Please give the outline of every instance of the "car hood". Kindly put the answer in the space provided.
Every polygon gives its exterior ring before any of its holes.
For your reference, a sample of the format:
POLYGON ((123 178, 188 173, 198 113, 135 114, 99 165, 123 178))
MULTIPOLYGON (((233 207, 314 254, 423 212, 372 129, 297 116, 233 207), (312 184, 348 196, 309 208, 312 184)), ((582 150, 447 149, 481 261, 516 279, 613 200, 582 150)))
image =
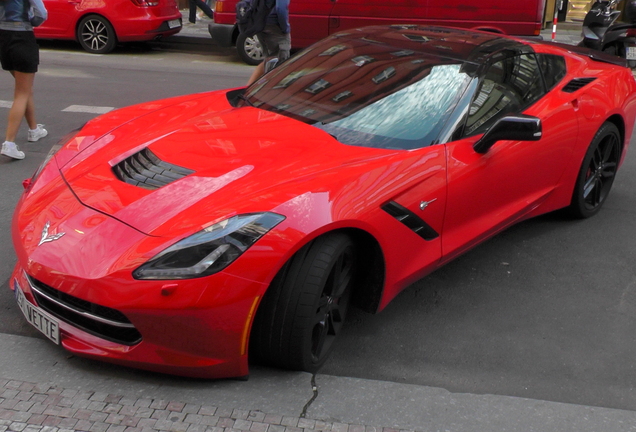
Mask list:
POLYGON ((224 91, 146 105, 125 110, 92 122, 73 138, 57 156, 57 162, 67 183, 81 202, 101 213, 109 215, 146 234, 159 236, 174 235, 179 231, 205 226, 235 214, 272 210, 278 205, 306 192, 329 190, 329 173, 335 173, 340 181, 347 176, 347 166, 356 165, 396 153, 392 151, 343 145, 321 130, 287 117, 252 107, 235 108, 228 104, 224 91), (171 169, 178 179, 168 178, 161 187, 150 189, 125 182, 137 180, 116 175, 117 167, 134 164, 134 159, 148 150, 155 156, 157 166, 171 169))

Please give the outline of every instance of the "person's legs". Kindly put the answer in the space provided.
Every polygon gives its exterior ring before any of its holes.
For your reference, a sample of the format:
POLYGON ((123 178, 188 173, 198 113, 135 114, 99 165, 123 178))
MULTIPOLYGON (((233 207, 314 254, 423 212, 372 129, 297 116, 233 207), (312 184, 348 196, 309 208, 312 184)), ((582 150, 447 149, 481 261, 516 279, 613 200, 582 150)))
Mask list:
POLYGON ((208 17, 212 19, 214 15, 213 11, 207 3, 201 0, 195 0, 197 5, 208 17))
POLYGON ((196 0, 189 0, 189 17, 188 19, 190 23, 196 23, 196 0))
POLYGON ((30 129, 34 129, 38 127, 35 121, 33 94, 33 85, 35 73, 27 73, 12 71, 11 72, 15 79, 15 87, 13 104, 9 112, 8 122, 5 140, 11 142, 15 142, 17 134, 22 118, 26 117, 30 129))

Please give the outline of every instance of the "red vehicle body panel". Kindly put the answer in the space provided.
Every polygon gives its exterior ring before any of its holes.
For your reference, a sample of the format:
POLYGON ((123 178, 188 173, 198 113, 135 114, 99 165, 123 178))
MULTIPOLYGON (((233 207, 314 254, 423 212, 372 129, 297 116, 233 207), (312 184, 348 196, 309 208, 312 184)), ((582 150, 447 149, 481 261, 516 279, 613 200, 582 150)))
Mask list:
POLYGON ((160 26, 167 21, 182 18, 176 0, 160 0, 158 6, 138 6, 131 0, 79 0, 75 1, 67 0, 43 0, 49 16, 45 23, 34 29, 36 38, 76 40, 78 23, 87 15, 98 15, 108 20, 114 28, 118 41, 123 42, 152 40, 158 37, 171 35, 179 32, 181 27, 163 31, 159 31, 160 26))
MULTIPOLYGON (((146 103, 114 111, 93 120, 63 146, 19 200, 11 230, 18 260, 10 285, 24 291, 28 300, 34 302, 26 275, 67 294, 121 311, 143 335, 143 341, 131 346, 106 341, 62 322, 61 345, 79 355, 152 370, 191 376, 216 377, 248 375, 247 350, 253 316, 271 281, 293 254, 318 236, 338 230, 363 234, 378 244, 385 276, 375 308, 382 310, 403 288, 517 221, 568 206, 584 156, 598 129, 609 119, 621 125, 624 158, 633 132, 636 109, 636 83, 629 69, 591 60, 555 46, 532 43, 535 52, 564 56, 568 73, 548 94, 523 112, 542 119, 543 134, 539 142, 501 141, 483 155, 472 148, 481 135, 406 151, 345 145, 320 129, 285 116, 249 106, 233 108, 223 90, 146 103), (287 217, 225 269, 209 276, 183 280, 135 280, 131 272, 172 244, 230 216, 253 212, 273 212, 287 217), (155 190, 142 189, 117 179, 111 167, 143 148, 150 148, 161 160, 192 169, 195 173, 155 190), (391 200, 416 213, 426 200, 426 221, 440 236, 426 242, 380 207, 391 200), (574 92, 562 91, 570 79, 595 76, 596 80, 574 92), (49 222, 48 233, 66 233, 54 242, 41 244, 42 229, 49 222)), ((374 293, 363 291, 359 295, 371 297, 374 293)))
MULTIPOLYGON (((389 2, 385 0, 295 0, 290 2, 290 23, 292 31, 292 45, 297 48, 303 48, 333 33, 353 28, 375 25, 398 24, 438 25, 493 31, 504 34, 538 36, 542 27, 545 7, 545 0, 510 1, 506 0, 485 0, 477 2, 473 0, 436 0, 418 1, 396 0, 389 2)), ((235 25, 236 17, 235 7, 238 0, 217 0, 215 6, 215 24, 235 25)))

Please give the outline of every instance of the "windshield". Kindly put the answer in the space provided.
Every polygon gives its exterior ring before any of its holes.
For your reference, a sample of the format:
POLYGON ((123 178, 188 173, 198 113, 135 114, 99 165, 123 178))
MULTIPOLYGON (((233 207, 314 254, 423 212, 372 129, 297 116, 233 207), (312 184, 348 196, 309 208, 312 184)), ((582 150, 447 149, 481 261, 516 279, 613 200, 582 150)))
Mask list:
POLYGON ((455 104, 470 80, 461 62, 365 40, 346 40, 328 39, 312 47, 263 77, 248 89, 245 98, 251 105, 292 117, 326 131, 344 144, 395 149, 414 149, 434 144, 455 104))

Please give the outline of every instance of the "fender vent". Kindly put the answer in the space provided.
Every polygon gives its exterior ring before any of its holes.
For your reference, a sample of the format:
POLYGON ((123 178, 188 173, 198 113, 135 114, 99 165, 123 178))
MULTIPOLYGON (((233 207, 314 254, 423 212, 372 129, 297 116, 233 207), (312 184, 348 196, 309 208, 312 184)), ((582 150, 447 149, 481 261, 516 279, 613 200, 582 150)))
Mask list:
POLYGON ((597 79, 594 77, 590 77, 592 78, 576 78, 572 80, 567 84, 563 87, 562 91, 570 93, 572 93, 582 88, 597 79))
POLYGON ((419 217, 408 209, 393 201, 392 201, 382 206, 382 209, 414 232, 425 240, 429 241, 439 237, 439 234, 429 225, 419 217))
POLYGON ((127 183, 147 189, 154 190, 180 179, 194 172, 195 171, 162 161, 153 153, 147 147, 139 152, 120 162, 112 168, 114 173, 118 179, 127 183))

